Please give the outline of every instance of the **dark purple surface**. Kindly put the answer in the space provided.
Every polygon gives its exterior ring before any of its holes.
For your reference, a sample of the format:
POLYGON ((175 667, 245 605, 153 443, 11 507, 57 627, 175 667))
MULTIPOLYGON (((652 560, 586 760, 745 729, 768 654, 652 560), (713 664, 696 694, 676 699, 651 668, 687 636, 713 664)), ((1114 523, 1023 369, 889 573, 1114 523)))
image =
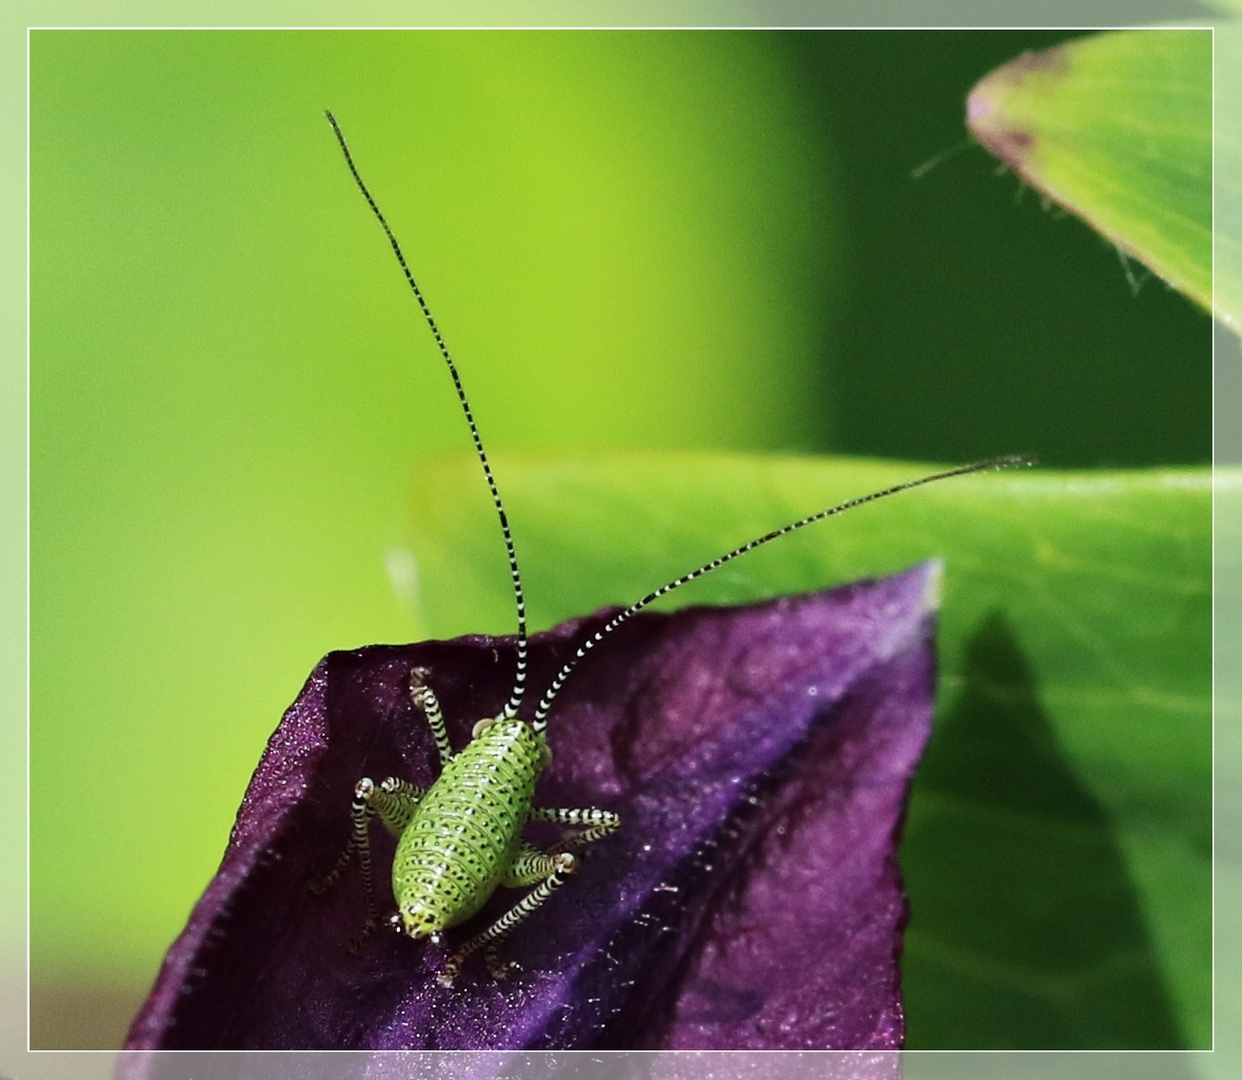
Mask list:
MULTIPOLYGON (((502 889, 480 916, 437 947, 377 931, 355 955, 344 947, 360 928, 364 907, 356 861, 329 893, 314 895, 306 884, 331 867, 349 834, 348 801, 358 777, 398 775, 424 786, 433 781, 435 754, 429 731, 407 700, 409 667, 427 666, 459 748, 476 719, 494 714, 507 698, 513 666, 512 641, 479 637, 333 653, 320 663, 270 741, 243 801, 222 866, 171 949, 127 1040, 129 1049, 218 1048, 521 1049, 527 1048, 888 1049, 900 1046, 903 1028, 897 963, 906 911, 894 852, 911 776, 929 732, 934 688, 932 629, 936 568, 927 565, 893 578, 744 608, 701 608, 636 618, 582 664, 563 690, 549 727, 554 759, 537 792, 538 805, 607 807, 622 814, 622 830, 587 850, 579 874, 505 941, 501 956, 521 962, 522 970, 497 983, 475 957, 449 991, 432 977, 452 947, 521 895, 502 889)), ((531 684, 538 690, 604 614, 535 636, 531 684)), ((377 826, 372 835, 383 903, 391 905, 387 876, 393 841, 377 826)))

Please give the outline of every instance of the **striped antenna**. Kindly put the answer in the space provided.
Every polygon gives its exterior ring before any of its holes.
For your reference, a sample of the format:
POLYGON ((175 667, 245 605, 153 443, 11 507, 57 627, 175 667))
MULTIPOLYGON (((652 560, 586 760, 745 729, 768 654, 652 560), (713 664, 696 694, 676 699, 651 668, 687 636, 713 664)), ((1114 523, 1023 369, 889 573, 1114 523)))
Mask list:
POLYGON ((576 666, 601 640, 651 603, 678 588, 714 570, 728 562, 769 542, 803 527, 859 506, 923 485, 950 478, 988 470, 1034 465, 1034 459, 1024 456, 1004 456, 958 467, 899 484, 843 503, 798 520, 748 542, 653 591, 615 616, 580 646, 574 655, 560 670, 539 702, 532 725, 536 731, 546 730, 548 713, 558 693, 576 666))
POLYGON ((512 534, 500 496, 461 378, 444 339, 408 265, 398 241, 360 175, 343 134, 331 111, 324 113, 334 132, 353 178, 384 232, 447 366, 467 422, 500 523, 508 558, 515 598, 518 624, 516 674, 511 696, 501 715, 509 720, 516 716, 524 696, 527 668, 528 633, 524 597, 512 534))

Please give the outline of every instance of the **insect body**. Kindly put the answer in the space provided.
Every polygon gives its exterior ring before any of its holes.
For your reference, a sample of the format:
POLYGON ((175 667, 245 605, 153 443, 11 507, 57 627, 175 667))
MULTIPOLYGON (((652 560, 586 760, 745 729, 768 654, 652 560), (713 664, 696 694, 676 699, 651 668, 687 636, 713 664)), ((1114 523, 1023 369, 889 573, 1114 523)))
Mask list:
POLYGON ((519 718, 502 715, 476 723, 470 743, 457 754, 451 750, 438 701, 426 680, 431 672, 417 667, 411 671, 411 698, 425 714, 439 750, 441 774, 426 791, 391 776, 377 787, 369 777, 358 781, 352 806, 353 834, 335 869, 315 887, 319 892, 334 881, 355 850, 359 856, 367 897, 366 935, 377 923, 368 829, 373 814, 398 838, 391 874, 398 911, 388 920, 391 928, 412 938, 440 939, 440 932, 474 916, 498 887, 536 886, 520 903, 457 951, 437 975, 442 985, 451 986, 465 959, 482 947, 491 973, 500 978, 510 967, 499 962, 496 950, 499 940, 547 899, 578 866, 570 848, 600 838, 620 826, 617 814, 601 809, 536 808, 531 805, 536 781, 551 759, 543 729, 519 718), (521 830, 529 820, 585 827, 584 831, 543 852, 521 838, 521 830))
POLYGON ((329 111, 328 118, 355 181, 385 233, 452 377, 499 519, 507 551, 517 610, 517 656, 513 692, 497 716, 476 722, 469 745, 454 752, 427 668, 413 668, 410 678, 411 700, 428 722, 439 753, 441 773, 431 787, 424 790, 398 778, 360 779, 354 790, 351 839, 331 872, 311 887, 318 893, 336 880, 353 855, 357 855, 366 892, 367 916, 362 939, 379 924, 368 830, 374 815, 398 840, 392 867, 392 887, 397 909, 387 924, 405 936, 441 942, 442 932, 473 917, 500 886, 532 889, 515 906, 456 950, 437 975, 439 983, 450 987, 468 957, 481 949, 493 975, 500 977, 514 965, 501 964, 496 949, 502 938, 543 903, 578 868, 573 849, 601 838, 621 827, 618 814, 605 809, 542 808, 532 805, 537 780, 552 759, 546 737, 548 714, 560 690, 579 662, 612 631, 657 599, 733 559, 790 532, 865 503, 943 478, 1031 462, 1023 457, 1006 457, 962 466, 891 487, 815 513, 761 536, 662 586, 620 612, 584 642, 551 681, 529 720, 519 716, 526 684, 527 632, 524 599, 512 535, 459 373, 395 237, 358 172, 340 128, 329 111), (582 830, 542 851, 522 838, 523 826, 533 821, 554 823, 582 830))

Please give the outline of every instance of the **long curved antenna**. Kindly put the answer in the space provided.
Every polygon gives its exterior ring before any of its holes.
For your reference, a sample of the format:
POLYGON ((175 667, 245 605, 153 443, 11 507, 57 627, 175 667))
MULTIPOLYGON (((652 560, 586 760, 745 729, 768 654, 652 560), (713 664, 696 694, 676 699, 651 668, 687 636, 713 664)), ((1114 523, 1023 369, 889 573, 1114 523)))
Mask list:
POLYGON ((618 614, 580 646, 574 655, 561 669, 538 704, 532 726, 538 731, 546 730, 548 713, 558 693, 576 666, 602 639, 651 603, 679 587, 712 571, 737 557, 795 530, 851 509, 919 486, 949 478, 994 469, 1034 465, 1033 459, 1023 456, 1005 456, 961 466, 900 484, 848 501, 793 522, 740 546, 655 590, 618 614))
POLYGON ((360 175, 342 132, 331 111, 327 110, 325 115, 333 130, 354 180, 385 233, 400 266, 435 340, 449 371, 468 425, 499 519, 507 552, 516 603, 518 628, 516 674, 511 696, 502 714, 507 718, 515 717, 523 699, 526 681, 528 637, 524 597, 512 534, 482 441, 458 371, 434 318, 410 270, 398 241, 360 175))

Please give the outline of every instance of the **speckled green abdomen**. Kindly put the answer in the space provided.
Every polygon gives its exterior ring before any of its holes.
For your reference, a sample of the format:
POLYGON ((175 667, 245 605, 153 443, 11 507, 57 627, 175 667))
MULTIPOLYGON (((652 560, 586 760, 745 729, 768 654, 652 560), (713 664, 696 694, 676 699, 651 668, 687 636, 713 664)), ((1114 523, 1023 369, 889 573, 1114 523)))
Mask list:
POLYGON ((494 722, 447 762, 440 776, 421 801, 399 840, 392 868, 393 891, 406 934, 420 938, 467 920, 490 898, 521 844, 521 830, 529 815, 534 786, 547 758, 544 740, 523 720, 494 722))

